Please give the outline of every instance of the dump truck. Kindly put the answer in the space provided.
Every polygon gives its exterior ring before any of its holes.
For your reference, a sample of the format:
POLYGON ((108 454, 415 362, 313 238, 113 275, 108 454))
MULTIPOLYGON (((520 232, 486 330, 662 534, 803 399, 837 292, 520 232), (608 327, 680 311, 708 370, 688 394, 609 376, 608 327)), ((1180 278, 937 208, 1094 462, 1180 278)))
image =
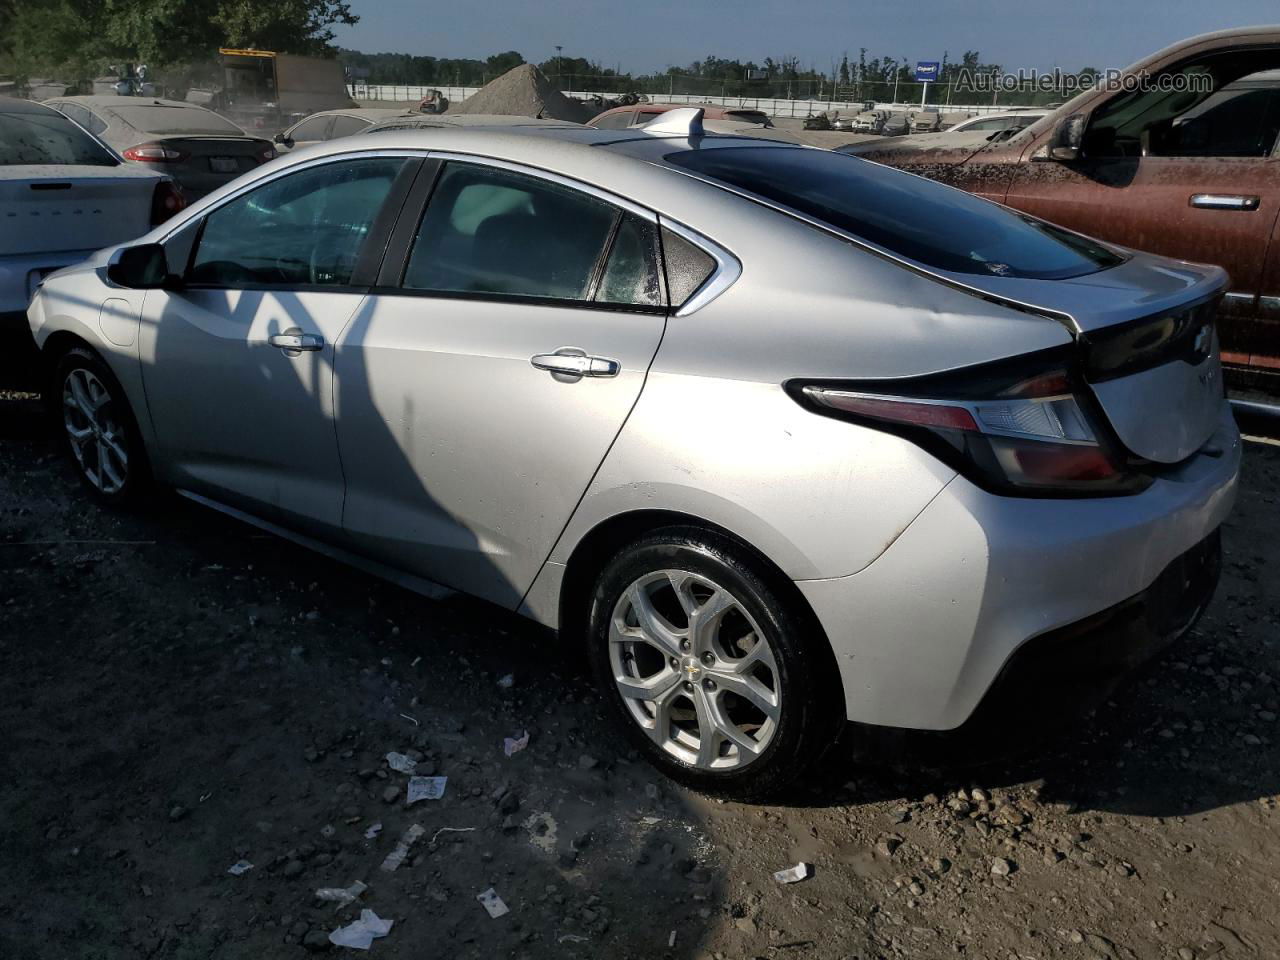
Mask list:
POLYGON ((322 111, 353 108, 357 106, 347 90, 343 65, 337 60, 292 55, 263 50, 219 48, 222 88, 216 91, 207 105, 247 130, 281 130, 305 116, 322 111))

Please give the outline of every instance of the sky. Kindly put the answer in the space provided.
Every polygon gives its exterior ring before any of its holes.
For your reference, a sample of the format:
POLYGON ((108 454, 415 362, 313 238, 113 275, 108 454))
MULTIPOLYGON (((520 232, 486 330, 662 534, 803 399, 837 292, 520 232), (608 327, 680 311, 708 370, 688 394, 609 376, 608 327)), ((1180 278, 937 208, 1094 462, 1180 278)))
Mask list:
POLYGON ((336 28, 338 45, 364 51, 481 59, 496 52, 515 50, 534 63, 553 58, 559 43, 565 56, 578 56, 636 74, 688 64, 712 54, 723 58, 761 61, 766 57, 796 56, 802 64, 828 72, 846 51, 856 60, 859 47, 868 47, 868 56, 889 55, 915 60, 940 60, 945 50, 956 61, 965 50, 980 50, 983 61, 1007 68, 1119 68, 1183 38, 1222 28, 1280 22, 1280 7, 1275 0, 967 0, 901 0, 875 3, 846 0, 803 0, 802 4, 745 0, 476 0, 461 4, 428 4, 420 0, 349 0, 362 21, 357 26, 336 28))

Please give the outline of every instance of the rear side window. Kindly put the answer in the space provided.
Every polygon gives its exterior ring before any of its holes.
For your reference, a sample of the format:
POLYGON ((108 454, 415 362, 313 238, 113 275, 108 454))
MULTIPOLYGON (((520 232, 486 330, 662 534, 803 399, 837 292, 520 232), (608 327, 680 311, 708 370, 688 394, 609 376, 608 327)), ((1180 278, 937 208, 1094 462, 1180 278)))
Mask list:
POLYGON ((105 148, 66 117, 53 111, 29 113, 0 113, 0 166, 26 165, 30 164, 116 166, 119 162, 105 148))
POLYGON ((435 188, 412 249, 403 284, 405 288, 448 293, 492 294, 570 300, 586 300, 618 213, 613 206, 581 192, 529 176, 476 165, 449 162, 435 188))
POLYGON ((686 151, 667 155, 668 162, 790 208, 917 263, 942 270, 974 274, 1047 279, 1065 278, 1092 273, 1119 263, 1122 258, 1089 239, 1017 213, 954 188, 837 152, 787 147, 732 147, 686 151))
POLYGON ((310 142, 315 141, 321 141, 327 139, 327 133, 333 118, 329 116, 311 118, 302 122, 291 131, 290 138, 294 141, 310 142))
POLYGON ((625 111, 604 116, 592 124, 598 129, 624 129, 629 127, 634 116, 634 111, 625 111))
POLYGON ((594 300, 600 303, 639 306, 658 307, 664 305, 658 268, 657 231, 653 224, 631 214, 624 214, 619 224, 594 300))
POLYGON ((664 228, 661 234, 667 283, 671 305, 676 308, 684 304, 712 274, 717 266, 715 260, 703 250, 668 229, 664 228))
POLYGON ((190 283, 233 288, 340 286, 349 284, 364 242, 405 160, 401 158, 373 158, 326 164, 279 178, 221 206, 208 215, 186 278, 190 283))
POLYGON ((369 126, 370 122, 359 117, 337 116, 334 120, 333 128, 330 132, 330 138, 334 139, 356 134, 369 126))

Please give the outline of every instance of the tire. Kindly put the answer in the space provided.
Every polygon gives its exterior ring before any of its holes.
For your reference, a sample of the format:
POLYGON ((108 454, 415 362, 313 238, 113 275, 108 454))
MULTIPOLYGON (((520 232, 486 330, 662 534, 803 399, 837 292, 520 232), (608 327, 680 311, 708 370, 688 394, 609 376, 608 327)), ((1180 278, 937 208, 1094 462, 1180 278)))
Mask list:
POLYGON ((831 651, 811 615, 773 585, 778 579, 744 547, 730 538, 694 527, 670 527, 654 532, 617 553, 601 572, 590 601, 589 656, 603 695, 638 750, 674 780, 705 794, 750 802, 775 797, 800 784, 838 737, 844 725, 843 703, 831 651))
POLYGON ((60 445, 84 486, 98 502, 114 507, 131 506, 150 484, 151 475, 140 433, 123 389, 104 361, 88 347, 76 346, 60 356, 55 364, 49 395, 49 408, 60 445))

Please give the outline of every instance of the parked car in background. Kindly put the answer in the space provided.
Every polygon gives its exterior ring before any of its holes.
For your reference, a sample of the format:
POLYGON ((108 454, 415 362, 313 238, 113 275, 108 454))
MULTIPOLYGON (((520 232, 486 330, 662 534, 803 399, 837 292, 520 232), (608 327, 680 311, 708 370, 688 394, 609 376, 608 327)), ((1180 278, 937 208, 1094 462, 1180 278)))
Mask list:
POLYGON ((942 116, 936 107, 927 107, 912 113, 910 121, 910 133, 921 133, 938 132, 942 130, 942 116))
POLYGON ((148 235, 46 280, 30 308, 30 323, 51 371, 62 445, 89 492, 106 503, 144 502, 147 479, 425 591, 430 580, 484 598, 554 629, 594 667, 600 700, 644 756, 683 784, 740 799, 776 795, 818 773, 847 720, 910 729, 953 729, 986 710, 1006 731, 1080 710, 1108 694, 1119 673, 1187 633, 1215 592, 1222 525, 1235 499, 1241 442, 1222 390, 1210 306, 1226 281, 1224 271, 1123 251, 927 180, 826 150, 705 133, 696 109, 643 128, 601 131, 570 125, 388 131, 319 145, 260 170, 148 235), (103 303, 119 303, 117 324, 102 323, 103 303))
POLYGON ((969 131, 1002 132, 1020 130, 1043 118, 1046 113, 1035 111, 1028 111, 974 116, 955 124, 944 131, 950 133, 969 131))
POLYGON ((356 108, 321 112, 305 118, 287 129, 275 135, 274 142, 278 151, 283 152, 359 133, 378 122, 398 117, 416 115, 405 109, 356 108))
MULTIPOLYGON (((676 109, 689 109, 689 104, 646 103, 623 106, 604 111, 588 121, 587 125, 600 129, 624 129, 645 124, 660 114, 676 109)), ((698 109, 702 109, 706 120, 730 120, 755 124, 765 127, 773 126, 771 119, 766 113, 757 109, 702 105, 696 105, 698 109)))
POLYGON ((34 372, 34 346, 26 321, 26 311, 33 292, 49 273, 84 259, 96 249, 140 236, 182 208, 184 199, 169 177, 124 162, 119 156, 64 115, 48 107, 25 100, 0 98, 0 386, 26 385, 26 376, 34 372))
POLYGON ((167 174, 180 185, 189 200, 195 200, 276 156, 272 142, 248 135, 228 119, 192 103, 151 98, 111 96, 78 96, 46 101, 118 151, 125 159, 167 174))
POLYGON ((882 132, 888 115, 888 111, 878 110, 865 110, 848 119, 849 123, 845 129, 855 132, 870 134, 878 134, 882 132))
POLYGON ((1280 394, 1280 174, 1276 153, 1280 140, 1280 26, 1219 31, 1180 42, 1132 66, 1128 73, 1150 78, 1143 90, 1100 88, 1087 91, 1008 138, 906 143, 876 142, 841 148, 846 152, 919 173, 1104 240, 1184 260, 1221 265, 1232 281, 1218 308, 1218 320, 1229 384, 1280 394), (1197 76, 1209 82, 1199 93, 1188 89, 1197 76))

